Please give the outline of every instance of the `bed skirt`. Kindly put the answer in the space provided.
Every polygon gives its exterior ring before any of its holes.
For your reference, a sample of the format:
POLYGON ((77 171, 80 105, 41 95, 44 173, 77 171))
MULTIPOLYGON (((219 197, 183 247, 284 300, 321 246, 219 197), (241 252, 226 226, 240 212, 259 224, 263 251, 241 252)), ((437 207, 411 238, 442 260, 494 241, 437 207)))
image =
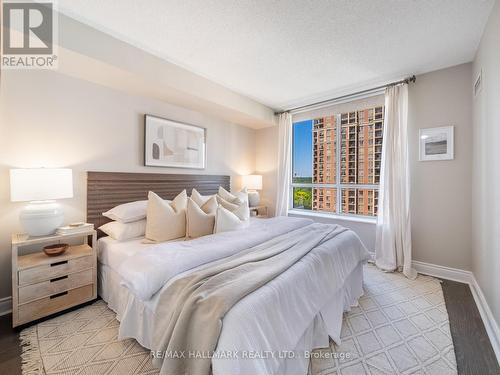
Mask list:
MULTIPOLYGON (((120 324, 119 339, 132 338, 137 340, 139 344, 147 349, 151 348, 153 313, 156 301, 154 297, 146 303, 137 298, 126 288, 120 285, 121 280, 119 274, 109 267, 98 263, 98 292, 101 297, 116 314, 120 324)), ((346 278, 343 286, 335 292, 310 324, 297 344, 292 350, 296 353, 310 352, 315 349, 329 347, 329 338, 340 344, 343 311, 349 311, 352 306, 356 306, 359 298, 363 293, 363 265, 361 261, 346 278)), ((277 375, 305 375, 308 371, 309 361, 305 356, 301 355, 285 359, 277 375)), ((217 373, 218 365, 213 358, 214 375, 226 375, 217 373)))

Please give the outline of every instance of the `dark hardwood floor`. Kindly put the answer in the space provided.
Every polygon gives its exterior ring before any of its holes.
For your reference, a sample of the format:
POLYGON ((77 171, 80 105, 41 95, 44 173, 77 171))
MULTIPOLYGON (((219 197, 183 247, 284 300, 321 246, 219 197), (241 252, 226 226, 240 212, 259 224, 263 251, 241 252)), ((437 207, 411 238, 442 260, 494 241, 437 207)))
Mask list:
POLYGON ((465 284, 442 279, 442 285, 444 297, 449 317, 451 332, 456 354, 458 373, 463 374, 500 375, 500 369, 494 352, 488 337, 478 309, 474 301, 470 288, 465 284))
POLYGON ((21 356, 20 358, 21 351, 18 332, 12 328, 11 314, 0 317, 0 374, 16 375, 21 374, 21 356))
MULTIPOLYGON (((450 321, 450 326, 456 354, 458 374, 463 375, 500 375, 500 369, 483 324, 478 310, 471 293, 469 286, 461 283, 443 280, 442 287, 450 321)), ((11 315, 0 316, 0 374, 21 375, 21 368, 19 332, 11 328, 11 315)))

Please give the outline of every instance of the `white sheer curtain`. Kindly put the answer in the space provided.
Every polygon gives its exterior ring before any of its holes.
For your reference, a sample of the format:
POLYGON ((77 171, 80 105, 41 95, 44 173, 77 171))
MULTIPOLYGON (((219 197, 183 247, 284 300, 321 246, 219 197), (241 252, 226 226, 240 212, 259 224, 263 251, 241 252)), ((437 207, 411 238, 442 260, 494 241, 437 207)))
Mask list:
POLYGON ((418 275, 411 265, 412 257, 411 238, 410 203, 410 180, 408 146, 408 84, 387 87, 385 94, 385 116, 382 153, 381 174, 376 232, 375 261, 378 267, 387 271, 402 270, 403 274, 409 278, 414 278, 418 275))
POLYGON ((278 137, 279 142, 277 174, 277 191, 275 212, 276 216, 286 216, 288 212, 288 207, 290 191, 291 167, 291 153, 292 131, 292 118, 291 114, 286 112, 278 115, 278 137))

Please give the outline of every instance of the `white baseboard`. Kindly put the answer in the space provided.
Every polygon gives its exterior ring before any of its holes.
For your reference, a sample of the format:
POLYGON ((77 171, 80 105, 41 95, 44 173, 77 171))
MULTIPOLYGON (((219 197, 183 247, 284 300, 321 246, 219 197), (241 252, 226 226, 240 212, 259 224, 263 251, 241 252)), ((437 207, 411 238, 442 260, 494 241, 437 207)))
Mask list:
POLYGON ((484 295, 478 283, 474 276, 472 276, 472 280, 470 284, 469 284, 475 301, 481 316, 484 324, 497 358, 500 365, 500 332, 499 327, 488 304, 484 295))
POLYGON ((412 261, 413 266, 418 273, 420 273, 448 280, 456 281, 468 284, 478 309, 498 362, 500 363, 500 331, 498 325, 479 285, 473 273, 469 271, 436 265, 417 261, 412 261))
POLYGON ((2 316, 8 314, 12 312, 12 298, 10 297, 0 298, 0 316, 2 316))
POLYGON ((415 270, 419 273, 458 282, 465 283, 470 285, 474 277, 471 271, 468 271, 454 268, 437 265, 418 261, 412 261, 412 264, 415 270))

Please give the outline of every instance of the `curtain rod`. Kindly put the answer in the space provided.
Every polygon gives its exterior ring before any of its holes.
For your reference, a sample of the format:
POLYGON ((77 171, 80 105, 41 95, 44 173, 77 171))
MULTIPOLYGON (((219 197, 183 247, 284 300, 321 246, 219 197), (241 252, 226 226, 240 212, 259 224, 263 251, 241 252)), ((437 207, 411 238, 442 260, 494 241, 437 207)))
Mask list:
POLYGON ((305 109, 309 107, 313 107, 319 105, 328 103, 354 96, 374 91, 404 83, 407 84, 416 82, 416 76, 412 74, 412 76, 399 81, 397 81, 376 87, 359 91, 354 93, 348 94, 333 98, 309 104, 288 109, 288 110, 277 112, 274 114, 277 115, 288 112, 305 109))

